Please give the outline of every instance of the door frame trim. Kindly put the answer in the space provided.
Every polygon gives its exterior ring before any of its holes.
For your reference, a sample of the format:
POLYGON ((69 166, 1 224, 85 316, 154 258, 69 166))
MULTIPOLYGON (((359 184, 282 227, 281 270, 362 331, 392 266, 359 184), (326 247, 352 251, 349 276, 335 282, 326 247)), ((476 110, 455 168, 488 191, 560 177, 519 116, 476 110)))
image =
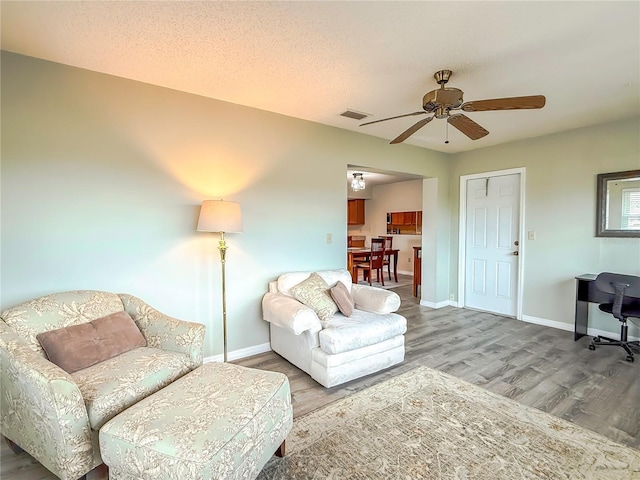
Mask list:
POLYGON ((467 193, 466 183, 470 180, 481 178, 487 178, 516 174, 520 175, 519 223, 518 229, 519 241, 518 271, 517 280, 516 319, 522 320, 522 304, 524 279, 525 235, 525 201, 526 167, 516 168, 465 175, 460 176, 460 184, 459 191, 460 195, 459 206, 458 282, 458 291, 457 295, 459 307, 465 307, 466 303, 465 298, 466 251, 466 217, 467 213, 466 208, 467 193))

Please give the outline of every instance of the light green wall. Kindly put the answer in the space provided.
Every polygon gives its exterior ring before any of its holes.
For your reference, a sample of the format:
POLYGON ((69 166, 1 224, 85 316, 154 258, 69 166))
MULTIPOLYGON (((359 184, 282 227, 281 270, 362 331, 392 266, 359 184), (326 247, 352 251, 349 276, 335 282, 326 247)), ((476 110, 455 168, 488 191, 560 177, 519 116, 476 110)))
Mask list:
MULTIPOLYGON (((584 273, 596 273, 607 271, 640 275, 640 238, 595 238, 596 208, 596 175, 600 173, 640 169, 640 122, 638 117, 602 125, 589 127, 457 154, 452 157, 450 179, 452 226, 451 247, 452 259, 458 259, 458 231, 459 179, 462 175, 519 167, 526 167, 525 231, 536 231, 536 240, 521 239, 525 246, 523 316, 574 324, 575 276, 584 273)), ((593 321, 589 326, 618 332, 618 325, 592 310, 593 321)), ((456 293, 458 264, 455 260, 451 264, 451 291, 456 293)))
MULTIPOLYGON (((201 200, 220 197, 241 203, 245 233, 227 236, 227 303, 230 351, 268 343, 268 324, 261 319, 261 298, 269 282, 285 271, 337 268, 346 266, 346 165, 354 164, 436 178, 449 185, 447 155, 407 145, 393 146, 378 138, 146 84, 3 52, 1 75, 2 127, 1 166, 2 273, 1 308, 45 294, 74 289, 97 289, 134 294, 168 314, 208 325, 206 356, 222 353, 221 331, 220 266, 216 235, 195 232, 201 200), (333 235, 333 244, 326 244, 327 232, 333 235)), ((449 189, 440 190, 431 208, 449 214, 449 189)), ((439 241, 436 255, 449 259, 449 241, 439 241)), ((450 279, 443 275, 439 281, 447 290, 450 279)))
MULTIPOLYGON (((3 52, 1 75, 2 114, 1 177, 1 308, 44 294, 73 289, 97 289, 133 293, 170 315, 204 323, 208 326, 206 356, 221 354, 220 266, 216 235, 195 232, 201 200, 222 197, 242 204, 245 233, 228 236, 227 284, 230 351, 268 343, 268 327, 261 319, 260 301, 269 281, 286 271, 343 267, 346 263, 346 166, 350 164, 425 176, 423 184, 423 302, 442 305, 457 288, 457 244, 459 180, 460 175, 524 166, 527 170, 526 201, 526 230, 536 230, 537 240, 526 242, 524 301, 524 316, 573 324, 574 275, 608 270, 640 274, 640 240, 595 238, 595 175, 599 173, 640 168, 640 121, 636 118, 453 155, 448 155, 408 145, 389 146, 386 140, 128 80, 3 52), (333 235, 333 244, 326 244, 327 232, 333 235)), ((615 331, 609 320, 599 316, 594 326, 615 331)))

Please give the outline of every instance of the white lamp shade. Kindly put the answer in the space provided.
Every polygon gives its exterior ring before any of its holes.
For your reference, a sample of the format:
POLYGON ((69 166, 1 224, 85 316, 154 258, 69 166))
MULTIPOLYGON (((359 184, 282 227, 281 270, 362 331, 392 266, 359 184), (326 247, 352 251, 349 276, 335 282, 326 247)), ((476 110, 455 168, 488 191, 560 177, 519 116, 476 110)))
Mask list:
POLYGON ((240 233, 243 232, 243 227, 241 209, 239 203, 220 200, 205 200, 202 204, 198 222, 197 231, 208 232, 240 233))

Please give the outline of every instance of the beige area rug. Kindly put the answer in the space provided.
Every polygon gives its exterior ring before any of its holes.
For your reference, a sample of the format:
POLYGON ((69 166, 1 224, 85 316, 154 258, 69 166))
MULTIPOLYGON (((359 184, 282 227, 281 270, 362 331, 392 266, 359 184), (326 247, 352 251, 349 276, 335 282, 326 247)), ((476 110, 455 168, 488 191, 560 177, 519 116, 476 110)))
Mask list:
POLYGON ((640 452, 576 425, 493 393, 444 373, 425 367, 419 368, 354 394, 295 420, 292 431, 287 439, 287 455, 282 459, 275 457, 266 465, 258 479, 484 479, 488 480, 547 479, 602 479, 621 480, 640 479, 640 452))

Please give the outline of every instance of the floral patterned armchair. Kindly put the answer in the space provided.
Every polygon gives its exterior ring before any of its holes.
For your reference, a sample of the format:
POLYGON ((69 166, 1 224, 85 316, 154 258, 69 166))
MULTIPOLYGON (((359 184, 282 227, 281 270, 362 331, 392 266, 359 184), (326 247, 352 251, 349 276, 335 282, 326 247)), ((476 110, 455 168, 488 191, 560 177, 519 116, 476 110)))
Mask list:
POLYGON ((203 360, 204 325, 178 320, 164 315, 134 296, 96 291, 76 291, 45 296, 5 310, 0 316, 1 404, 0 431, 13 446, 24 450, 61 479, 78 479, 102 463, 98 443, 98 434, 101 426, 122 411, 201 365, 203 360), (35 335, 40 333, 89 322, 123 310, 130 314, 148 344, 126 352, 70 374, 49 360, 35 335))

